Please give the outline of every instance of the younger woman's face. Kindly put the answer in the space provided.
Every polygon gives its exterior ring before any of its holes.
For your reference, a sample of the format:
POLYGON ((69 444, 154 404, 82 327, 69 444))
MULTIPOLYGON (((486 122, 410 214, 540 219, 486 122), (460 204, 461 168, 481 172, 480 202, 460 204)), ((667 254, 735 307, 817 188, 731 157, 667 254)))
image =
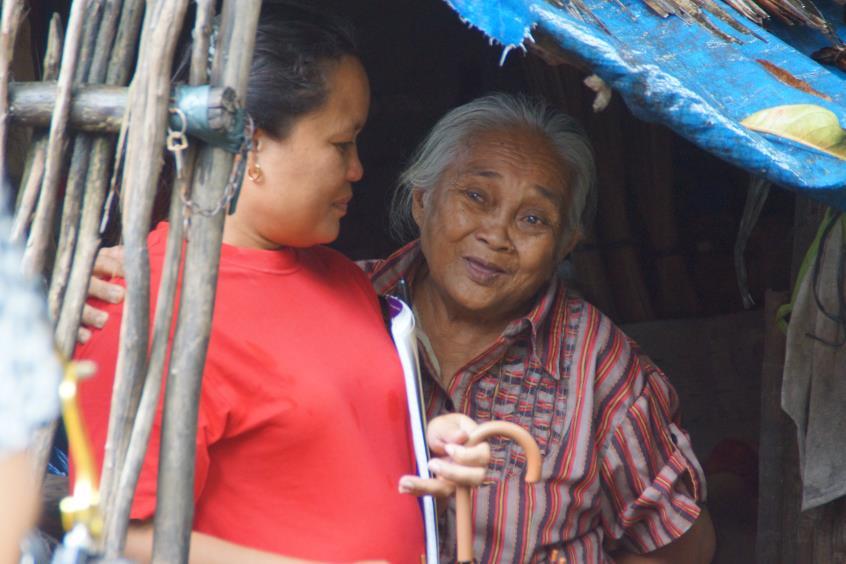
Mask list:
POLYGON ((338 236, 341 218, 345 215, 352 196, 351 184, 362 178, 363 172, 356 144, 357 137, 367 118, 370 98, 369 83, 364 69, 357 57, 345 56, 331 67, 327 74, 327 100, 322 106, 298 119, 284 139, 276 140, 260 130, 255 134, 259 150, 254 156, 263 171, 263 179, 257 183, 245 178, 236 213, 227 224, 223 241, 240 246, 269 249, 285 246, 304 247, 332 242, 338 236))

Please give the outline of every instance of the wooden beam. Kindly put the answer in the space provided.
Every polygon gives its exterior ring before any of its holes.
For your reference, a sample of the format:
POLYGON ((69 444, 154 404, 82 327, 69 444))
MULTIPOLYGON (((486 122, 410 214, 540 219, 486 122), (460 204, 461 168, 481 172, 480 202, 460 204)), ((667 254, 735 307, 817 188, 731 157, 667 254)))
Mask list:
MULTIPOLYGON (((128 88, 121 86, 88 84, 74 86, 70 105, 69 124, 71 128, 92 133, 116 133, 120 131, 128 101, 128 88)), ((57 93, 56 82, 21 82, 11 84, 9 91, 10 108, 9 115, 10 120, 21 125, 35 127, 44 127, 49 125, 57 93)), ((218 87, 210 89, 209 98, 210 118, 218 118, 210 123, 213 129, 228 127, 232 119, 232 90, 218 87)))

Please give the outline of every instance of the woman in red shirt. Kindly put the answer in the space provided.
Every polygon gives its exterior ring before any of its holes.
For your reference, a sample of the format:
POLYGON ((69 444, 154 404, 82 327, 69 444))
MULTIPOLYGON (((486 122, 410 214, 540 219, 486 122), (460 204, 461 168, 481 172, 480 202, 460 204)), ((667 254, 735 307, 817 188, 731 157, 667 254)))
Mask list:
MULTIPOLYGON (((401 367, 383 324, 376 296, 366 276, 350 261, 322 245, 335 240, 352 195, 351 185, 364 174, 355 142, 368 116, 370 92, 366 74, 345 26, 322 14, 291 5, 265 4, 259 25, 245 106, 257 128, 236 212, 226 218, 214 317, 200 401, 195 482, 195 506, 191 562, 235 562, 375 559, 417 563, 425 552, 421 517, 415 498, 397 492, 400 477, 415 471, 401 367)), ((76 357, 97 360, 101 372, 81 389, 83 409, 102 463, 120 328, 121 306, 100 304, 113 319, 78 349, 76 357)), ((140 560, 149 559, 155 509, 160 419, 153 433, 133 506, 126 554, 140 560)), ((477 468, 457 468, 454 477, 480 483, 487 463, 487 448, 465 449, 456 445, 451 458, 477 468)), ((148 238, 153 288, 159 287, 168 224, 160 224, 148 238)), ((441 466, 438 474, 449 477, 449 469, 441 466)))

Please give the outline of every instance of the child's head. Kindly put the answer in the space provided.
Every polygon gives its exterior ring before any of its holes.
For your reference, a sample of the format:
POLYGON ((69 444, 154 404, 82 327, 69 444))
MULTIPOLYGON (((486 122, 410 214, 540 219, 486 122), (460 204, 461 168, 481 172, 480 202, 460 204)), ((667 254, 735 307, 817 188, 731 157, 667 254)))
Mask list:
POLYGON ((357 152, 356 139, 367 118, 369 106, 369 85, 348 26, 336 19, 295 4, 265 4, 257 31, 255 52, 249 80, 246 106, 256 125, 254 144, 236 213, 227 220, 225 241, 235 245, 260 248, 287 246, 304 247, 331 242, 338 234, 340 221, 352 196, 351 183, 361 178, 363 171, 357 152))

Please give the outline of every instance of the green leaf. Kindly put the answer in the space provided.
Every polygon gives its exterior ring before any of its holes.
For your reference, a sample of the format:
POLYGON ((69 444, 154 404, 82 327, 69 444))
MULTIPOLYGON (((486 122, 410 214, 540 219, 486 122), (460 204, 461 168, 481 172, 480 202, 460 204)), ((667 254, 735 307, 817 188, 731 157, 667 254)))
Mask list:
POLYGON ((846 161, 846 132, 840 125, 836 115, 829 110, 820 106, 809 104, 798 104, 773 107, 759 111, 744 119, 741 124, 753 130, 767 133, 790 140, 821 151, 846 161))

